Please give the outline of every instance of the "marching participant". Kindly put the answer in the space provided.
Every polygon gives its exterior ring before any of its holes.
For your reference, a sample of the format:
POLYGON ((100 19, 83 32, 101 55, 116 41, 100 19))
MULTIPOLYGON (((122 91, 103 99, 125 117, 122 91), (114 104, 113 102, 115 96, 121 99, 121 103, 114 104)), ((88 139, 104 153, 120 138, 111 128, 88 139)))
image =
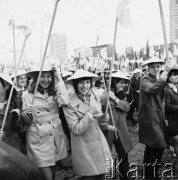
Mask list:
MULTIPOLYGON (((115 126, 114 128, 113 123, 111 117, 108 122, 101 124, 102 129, 105 136, 108 142, 110 148, 112 151, 112 145, 114 144, 116 151, 117 152, 119 161, 123 161, 122 162, 119 168, 120 174, 120 179, 128 179, 127 174, 129 170, 128 152, 133 148, 132 142, 131 137, 130 137, 126 122, 126 117, 128 110, 129 112, 130 104, 127 102, 126 93, 124 89, 125 85, 130 82, 129 78, 123 73, 122 72, 118 70, 117 72, 112 74, 112 78, 111 85, 112 90, 109 95, 110 99, 109 104, 110 102, 111 109, 115 126), (117 133, 118 138, 117 139, 115 133, 117 133)), ((105 112, 106 108, 106 104, 108 95, 107 91, 101 95, 101 102, 103 111, 105 112)))
MULTIPOLYGON (((20 112, 22 108, 22 103, 21 99, 16 90, 14 88, 10 104, 7 115, 3 133, 0 133, 0 139, 6 143, 24 153, 25 152, 24 149, 22 142, 20 140, 18 135, 17 134, 21 128, 21 119, 20 112)), ((8 98, 10 93, 11 87, 13 83, 11 79, 8 75, 1 73, 0 74, 0 128, 1 128, 3 121, 7 104, 8 98)))
POLYGON ((105 178, 106 167, 105 166, 107 160, 111 160, 111 156, 109 148, 106 140, 99 126, 100 121, 106 121, 109 119, 108 114, 102 114, 101 108, 100 101, 97 95, 91 90, 92 86, 92 81, 99 79, 96 75, 87 71, 79 69, 74 74, 68 81, 72 81, 74 86, 75 92, 70 98, 70 104, 66 107, 63 108, 69 127, 71 131, 71 139, 72 157, 72 161, 73 167, 76 172, 77 173, 82 176, 82 180, 104 180, 105 178))
POLYGON ((139 125, 139 142, 146 145, 145 149, 143 163, 145 164, 149 164, 150 162, 150 167, 148 167, 147 174, 147 178, 150 179, 156 179, 156 177, 154 177, 154 170, 152 165, 156 162, 157 163, 161 163, 161 159, 164 151, 164 148, 167 147, 167 143, 165 137, 164 128, 163 109, 160 94, 164 88, 167 84, 166 80, 169 72, 172 67, 172 63, 169 59, 165 65, 164 70, 160 77, 159 78, 159 73, 164 62, 160 59, 156 57, 153 57, 147 61, 148 68, 149 70, 149 74, 141 79, 140 85, 139 108, 139 113, 138 117, 139 125))
POLYGON ((61 121, 58 114, 59 106, 63 106, 69 103, 69 97, 65 85, 59 72, 57 72, 49 67, 45 67, 42 72, 39 83, 35 100, 33 107, 31 104, 34 94, 34 90, 36 85, 39 69, 35 70, 30 73, 33 77, 33 81, 28 90, 24 92, 22 96, 23 104, 23 110, 22 114, 24 122, 29 125, 27 133, 26 142, 27 154, 35 163, 39 168, 42 174, 44 179, 50 180, 54 179, 55 175, 55 162, 66 157, 67 155, 67 144, 66 138, 64 134, 62 126, 61 121), (56 76, 59 82, 56 81, 56 76))

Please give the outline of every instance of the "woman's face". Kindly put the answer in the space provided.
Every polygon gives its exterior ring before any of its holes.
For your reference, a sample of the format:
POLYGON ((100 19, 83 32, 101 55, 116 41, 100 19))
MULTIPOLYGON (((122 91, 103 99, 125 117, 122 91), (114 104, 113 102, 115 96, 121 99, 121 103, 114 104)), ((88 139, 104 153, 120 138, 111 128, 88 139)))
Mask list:
POLYGON ((119 91, 123 91, 125 86, 126 86, 126 81, 122 79, 116 84, 116 89, 119 91))
POLYGON ((90 80, 83 80, 79 81, 77 88, 78 88, 78 92, 82 94, 87 94, 91 87, 91 83, 90 80))
POLYGON ((24 87, 26 85, 27 81, 27 79, 25 75, 20 75, 22 76, 18 76, 17 79, 17 87, 24 87))
POLYGON ((171 83, 175 83, 174 84, 178 82, 178 73, 173 73, 169 78, 169 82, 171 83))
POLYGON ((156 77, 157 76, 158 76, 162 66, 161 67, 161 63, 154 63, 150 65, 149 68, 149 73, 156 77))
POLYGON ((52 81, 52 77, 51 72, 42 72, 40 79, 39 84, 42 88, 47 89, 51 83, 52 81))

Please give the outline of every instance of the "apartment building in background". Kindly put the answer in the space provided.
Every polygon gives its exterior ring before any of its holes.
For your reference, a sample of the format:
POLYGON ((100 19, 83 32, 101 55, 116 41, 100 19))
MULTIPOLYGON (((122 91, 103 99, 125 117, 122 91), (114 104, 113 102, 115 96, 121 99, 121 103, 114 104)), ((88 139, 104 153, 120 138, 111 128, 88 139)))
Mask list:
POLYGON ((59 60, 61 64, 63 64, 67 58, 67 36, 62 34, 54 33, 51 35, 50 42, 50 56, 55 59, 59 60))
POLYGON ((174 42, 177 38, 178 41, 178 0, 171 0, 169 1, 170 15, 170 43, 174 42))

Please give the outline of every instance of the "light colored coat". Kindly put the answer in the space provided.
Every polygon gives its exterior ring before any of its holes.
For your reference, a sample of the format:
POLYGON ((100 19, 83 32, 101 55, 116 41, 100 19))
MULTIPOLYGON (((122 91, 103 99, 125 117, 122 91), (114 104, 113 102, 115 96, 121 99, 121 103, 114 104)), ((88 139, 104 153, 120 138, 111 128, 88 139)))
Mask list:
MULTIPOLYGON (((69 106, 63 108, 66 119, 71 130, 71 136, 72 158, 72 162, 74 170, 80 175, 85 176, 90 176, 102 174, 106 172, 106 160, 111 160, 111 155, 109 147, 105 138, 99 126, 98 118, 93 118, 92 120, 91 116, 87 113, 89 111, 89 107, 74 93, 71 97, 69 106)), ((96 97, 91 92, 90 101, 90 108, 91 106, 95 106, 100 102, 97 102, 96 97)))
MULTIPOLYGON (((38 92, 35 99, 34 104, 35 112, 33 115, 33 122, 28 128, 26 139, 27 139, 27 155, 35 162, 38 167, 46 167, 55 165, 55 161, 65 158, 67 155, 67 143, 66 138, 64 134, 60 118, 59 117, 58 111, 59 109, 59 105, 64 105, 69 103, 69 99, 68 94, 58 95, 54 96, 50 96, 46 99, 42 94, 38 92)), ((25 91, 22 96, 23 103, 23 107, 22 109, 24 110, 30 105, 32 101, 33 95, 27 91, 25 91)))

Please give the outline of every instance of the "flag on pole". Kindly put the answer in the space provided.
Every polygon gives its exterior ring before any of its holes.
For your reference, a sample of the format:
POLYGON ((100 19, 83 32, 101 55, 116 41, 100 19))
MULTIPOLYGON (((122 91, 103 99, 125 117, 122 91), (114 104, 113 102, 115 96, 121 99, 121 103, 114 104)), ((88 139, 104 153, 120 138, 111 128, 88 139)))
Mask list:
POLYGON ((126 27, 131 27, 131 21, 130 10, 129 3, 130 5, 130 0, 120 0, 119 4, 118 2, 116 13, 117 13, 116 16, 121 25, 122 26, 128 28, 126 27))
POLYGON ((28 28, 26 25, 21 25, 14 27, 17 29, 24 29, 24 30, 28 28))
POLYGON ((9 19, 8 27, 9 26, 13 26, 15 23, 14 19, 9 19))

